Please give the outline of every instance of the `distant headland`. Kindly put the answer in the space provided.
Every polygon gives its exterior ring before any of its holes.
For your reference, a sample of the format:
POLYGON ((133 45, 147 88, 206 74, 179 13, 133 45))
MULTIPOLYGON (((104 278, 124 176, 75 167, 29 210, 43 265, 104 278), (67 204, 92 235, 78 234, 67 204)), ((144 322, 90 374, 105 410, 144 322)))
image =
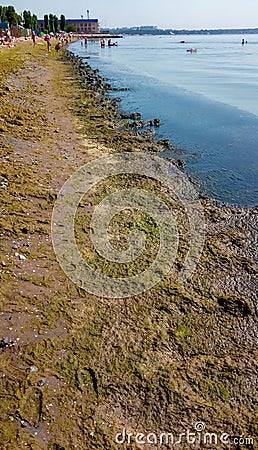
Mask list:
POLYGON ((108 32, 121 34, 136 35, 209 35, 232 34, 258 34, 258 28, 224 29, 160 29, 155 26, 140 26, 138 27, 129 27, 131 28, 125 27, 108 29, 102 29, 101 32, 108 32))

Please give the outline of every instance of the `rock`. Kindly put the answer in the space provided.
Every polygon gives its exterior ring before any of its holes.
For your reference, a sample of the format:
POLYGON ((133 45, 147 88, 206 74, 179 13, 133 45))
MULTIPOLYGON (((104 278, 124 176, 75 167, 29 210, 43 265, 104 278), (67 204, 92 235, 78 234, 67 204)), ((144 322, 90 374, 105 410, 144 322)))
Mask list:
POLYGON ((19 257, 20 262, 21 261, 25 261, 27 259, 24 255, 20 254, 19 257))
POLYGON ((153 123, 155 127, 159 127, 161 123, 160 119, 159 118, 155 118, 154 120, 153 118, 153 123))
POLYGON ((235 316, 244 316, 244 317, 249 315, 252 314, 252 307, 250 303, 247 299, 239 297, 233 296, 225 295, 218 298, 218 304, 223 308, 225 312, 235 316))
POLYGON ((141 114, 139 112, 135 112, 131 114, 130 114, 129 118, 136 121, 141 119, 141 114))
POLYGON ((135 121, 141 120, 141 114, 137 112, 135 112, 131 114, 123 113, 121 114, 121 118, 126 119, 131 119, 135 121))
POLYGON ((114 87, 113 86, 112 91, 128 91, 131 89, 129 88, 120 88, 114 87))
POLYGON ((172 146, 169 139, 163 139, 165 140, 161 140, 157 141, 157 143, 165 148, 170 149, 172 148, 172 146))
POLYGON ((180 159, 179 159, 175 161, 177 162, 176 163, 177 167, 181 169, 185 167, 186 165, 185 161, 180 159))

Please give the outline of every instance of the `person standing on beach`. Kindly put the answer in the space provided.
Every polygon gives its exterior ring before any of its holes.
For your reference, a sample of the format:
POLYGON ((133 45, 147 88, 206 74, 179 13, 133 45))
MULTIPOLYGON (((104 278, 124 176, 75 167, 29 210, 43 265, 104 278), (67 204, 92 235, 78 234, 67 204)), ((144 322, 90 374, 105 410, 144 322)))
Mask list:
POLYGON ((31 35, 34 47, 36 46, 36 35, 34 31, 32 29, 32 31, 31 35))
POLYGON ((49 53, 51 50, 50 51, 51 43, 51 39, 49 34, 47 34, 44 39, 47 43, 47 48, 49 53))

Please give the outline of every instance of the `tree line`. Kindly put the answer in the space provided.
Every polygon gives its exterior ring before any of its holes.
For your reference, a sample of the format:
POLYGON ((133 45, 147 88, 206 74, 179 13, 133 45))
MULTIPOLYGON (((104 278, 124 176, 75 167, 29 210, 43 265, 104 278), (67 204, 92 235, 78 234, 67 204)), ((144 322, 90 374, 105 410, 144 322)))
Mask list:
POLYGON ((20 24, 22 21, 22 17, 16 12, 14 7, 12 6, 1 6, 0 4, 0 22, 7 22, 11 25, 13 25, 20 24))
POLYGON ((62 14, 60 17, 60 27, 59 24, 59 20, 57 16, 50 13, 49 15, 47 14, 44 15, 44 29, 49 32, 53 32, 55 33, 59 31, 59 28, 61 31, 65 31, 66 29, 66 20, 64 15, 62 14))
MULTIPOLYGON (((8 22, 10 26, 13 25, 21 25, 27 29, 38 30, 38 19, 36 15, 31 13, 31 11, 23 10, 22 16, 18 14, 13 6, 0 6, 0 22, 8 22)), ((51 13, 44 15, 44 31, 51 32, 55 33, 59 31, 59 29, 62 31, 74 31, 72 30, 67 30, 65 16, 62 14, 60 17, 60 23, 57 16, 51 13)))

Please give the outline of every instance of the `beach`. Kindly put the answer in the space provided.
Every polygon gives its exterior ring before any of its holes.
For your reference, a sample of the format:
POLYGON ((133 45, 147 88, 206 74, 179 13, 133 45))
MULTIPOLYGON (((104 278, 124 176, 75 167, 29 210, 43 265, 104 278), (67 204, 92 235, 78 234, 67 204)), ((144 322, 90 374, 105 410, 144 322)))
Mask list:
MULTIPOLYGON (((150 434, 143 447, 147 449, 155 448, 155 442, 162 433, 172 433, 177 442, 181 433, 196 432, 195 448, 204 448, 204 441, 197 441, 197 432, 216 433, 219 448, 224 448, 221 438, 223 433, 228 435, 227 447, 238 448, 235 439, 245 439, 241 448, 257 448, 257 417, 255 411, 257 400, 257 307, 255 296, 257 208, 236 208, 203 196, 200 200, 205 215, 206 235, 201 257, 193 274, 182 284, 178 283, 176 276, 183 264, 189 247, 189 227, 185 211, 167 189, 146 176, 112 177, 91 190, 89 194, 81 199, 75 222, 76 239, 83 255, 97 271, 102 271, 109 276, 128 277, 146 268, 156 247, 159 236, 154 222, 135 212, 125 214, 111 224, 111 241, 120 250, 126 248, 128 231, 138 228, 146 234, 146 252, 133 270, 129 264, 104 263, 94 249, 89 236, 90 220, 95 208, 108 194, 130 187, 147 190, 160 197, 175 214, 178 220, 179 246, 172 272, 150 290, 128 298, 107 298, 95 295, 73 283, 58 264, 51 240, 51 217, 58 194, 64 183, 80 167, 104 155, 113 155, 118 152, 158 154, 168 147, 173 153, 173 146, 167 140, 153 141, 153 124, 143 132, 131 130, 130 123, 142 119, 133 112, 127 117, 118 109, 119 99, 108 94, 114 93, 108 80, 103 80, 89 64, 65 49, 47 53, 45 44, 33 47, 31 41, 0 51, 0 65, 6 69, 0 83, 1 209, 1 280, 0 351, 1 367, 0 448, 7 450, 30 448, 50 450, 140 448, 136 433, 150 434)), ((181 170, 184 164, 175 150, 174 166, 181 170)), ((192 448, 190 442, 183 440, 183 449, 192 448)))

